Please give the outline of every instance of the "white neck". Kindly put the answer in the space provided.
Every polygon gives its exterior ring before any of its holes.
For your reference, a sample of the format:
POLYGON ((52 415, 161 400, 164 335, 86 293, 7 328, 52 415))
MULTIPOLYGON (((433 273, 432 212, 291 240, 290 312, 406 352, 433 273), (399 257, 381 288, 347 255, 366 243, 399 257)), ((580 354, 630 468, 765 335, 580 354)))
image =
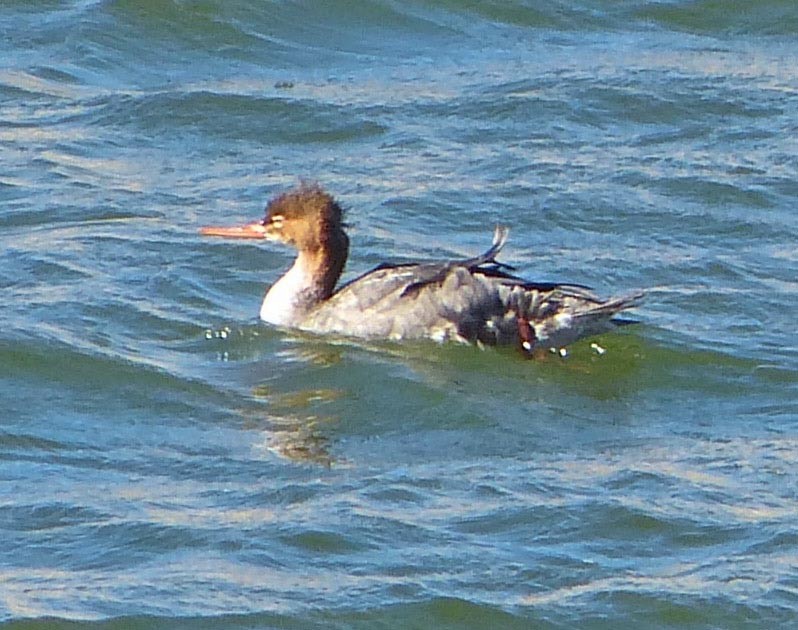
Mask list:
POLYGON ((265 296, 260 309, 260 318, 267 323, 283 327, 296 327, 310 310, 329 295, 320 279, 314 271, 312 262, 307 256, 300 254, 291 268, 270 287, 265 296))
POLYGON ((348 239, 345 233, 339 228, 328 235, 319 247, 300 249, 292 267, 267 291, 260 310, 260 318, 269 323, 283 327, 299 327, 303 320, 312 309, 332 295, 337 281, 340 276, 347 258, 348 248, 348 239))

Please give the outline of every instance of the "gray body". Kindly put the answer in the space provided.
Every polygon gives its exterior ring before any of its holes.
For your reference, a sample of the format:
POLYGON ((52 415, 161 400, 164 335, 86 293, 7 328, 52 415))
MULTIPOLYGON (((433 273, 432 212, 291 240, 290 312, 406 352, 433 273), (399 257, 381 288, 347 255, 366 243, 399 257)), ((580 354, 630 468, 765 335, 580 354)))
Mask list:
POLYGON ((370 339, 433 339, 438 341, 453 340, 494 345, 513 344, 523 341, 519 333, 528 325, 533 334, 535 348, 560 348, 580 338, 605 332, 626 321, 613 321, 614 315, 637 304, 643 296, 640 292, 605 300, 600 299, 583 286, 528 282, 507 272, 508 267, 494 261, 507 238, 507 229, 497 228, 492 247, 480 257, 457 261, 380 266, 347 284, 306 313, 296 327, 312 332, 370 339))

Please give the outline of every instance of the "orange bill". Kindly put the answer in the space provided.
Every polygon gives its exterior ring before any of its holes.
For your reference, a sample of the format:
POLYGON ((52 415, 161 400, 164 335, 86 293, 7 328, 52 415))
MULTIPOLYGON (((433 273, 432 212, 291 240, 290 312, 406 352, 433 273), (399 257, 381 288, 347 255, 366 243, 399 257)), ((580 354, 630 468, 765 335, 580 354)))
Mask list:
POLYGON ((242 226, 227 227, 217 226, 209 226, 200 228, 200 234, 208 236, 215 236, 233 238, 238 238, 261 239, 266 238, 266 228, 260 221, 242 226))

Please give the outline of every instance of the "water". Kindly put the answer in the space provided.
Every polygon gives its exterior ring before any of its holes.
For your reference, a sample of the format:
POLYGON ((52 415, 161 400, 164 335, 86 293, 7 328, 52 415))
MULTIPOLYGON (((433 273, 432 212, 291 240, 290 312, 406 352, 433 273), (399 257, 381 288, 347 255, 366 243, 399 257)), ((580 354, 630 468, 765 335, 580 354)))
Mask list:
POLYGON ((791 2, 604 2, 302 2, 70 0, 5 1, 0 8, 0 287, 0 626, 11 628, 729 628, 789 628, 798 616, 798 349, 795 342, 798 137, 798 8, 791 2), (284 334, 256 322, 263 289, 290 263, 291 252, 269 245, 202 239, 197 228, 258 218, 267 199, 305 178, 320 181, 347 206, 353 252, 347 272, 361 272, 382 260, 475 254, 487 245, 495 222, 513 228, 504 259, 530 278, 588 283, 603 294, 648 288, 639 326, 597 340, 607 353, 577 343, 565 360, 526 362, 512 350, 384 344, 361 346, 284 334))

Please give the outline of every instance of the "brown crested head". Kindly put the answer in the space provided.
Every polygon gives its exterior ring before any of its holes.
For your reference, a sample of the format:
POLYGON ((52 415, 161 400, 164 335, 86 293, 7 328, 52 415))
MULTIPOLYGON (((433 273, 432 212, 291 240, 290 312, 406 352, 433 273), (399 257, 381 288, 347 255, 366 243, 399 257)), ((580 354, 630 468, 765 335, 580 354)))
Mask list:
POLYGON ((324 246, 332 235, 337 236, 343 229, 341 208, 334 198, 317 185, 303 184, 297 188, 280 195, 268 203, 263 224, 269 238, 292 244, 301 249, 314 250, 324 246))

